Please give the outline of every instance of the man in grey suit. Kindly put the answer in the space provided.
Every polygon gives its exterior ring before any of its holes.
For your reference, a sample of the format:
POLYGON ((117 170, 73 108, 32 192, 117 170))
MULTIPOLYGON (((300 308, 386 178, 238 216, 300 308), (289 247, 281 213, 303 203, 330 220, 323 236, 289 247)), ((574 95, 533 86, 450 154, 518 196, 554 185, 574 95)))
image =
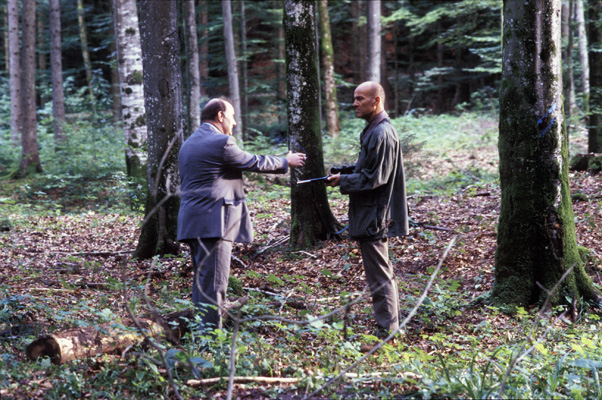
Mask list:
POLYGON ((397 133, 384 109, 385 97, 384 89, 379 83, 368 81, 359 85, 354 92, 354 105, 356 117, 366 120, 367 124, 360 136, 361 148, 357 163, 351 174, 336 174, 329 177, 327 184, 340 187, 341 193, 350 195, 349 210, 349 230, 351 238, 358 240, 361 250, 364 268, 371 292, 375 318, 378 326, 377 335, 384 336, 399 328, 399 308, 398 291, 392 264, 389 259, 388 248, 388 237, 407 235, 409 230, 402 153, 401 146, 397 133))
POLYGON ((253 230, 245 200, 242 176, 243 171, 286 173, 289 167, 299 167, 305 164, 306 154, 289 152, 286 157, 258 156, 241 150, 232 136, 232 128, 236 125, 233 106, 228 101, 221 99, 212 99, 202 108, 201 125, 182 145, 179 155, 179 167, 181 179, 181 201, 178 219, 178 240, 189 244, 194 271, 194 281, 192 287, 192 301, 199 312, 204 325, 201 329, 205 332, 222 327, 221 310, 225 302, 229 275, 232 246, 233 242, 251 243, 253 236, 253 230))

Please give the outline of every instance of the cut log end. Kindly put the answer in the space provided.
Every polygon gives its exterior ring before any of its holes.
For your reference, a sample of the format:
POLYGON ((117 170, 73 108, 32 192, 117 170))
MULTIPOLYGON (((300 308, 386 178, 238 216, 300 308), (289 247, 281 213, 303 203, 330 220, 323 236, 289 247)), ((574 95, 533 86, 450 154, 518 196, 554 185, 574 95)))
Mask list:
POLYGON ((46 335, 39 338, 34 341, 27 346, 26 350, 26 354, 29 359, 35 360, 41 357, 49 357, 52 363, 57 365, 61 363, 61 354, 60 347, 58 343, 55 338, 50 335, 46 335))

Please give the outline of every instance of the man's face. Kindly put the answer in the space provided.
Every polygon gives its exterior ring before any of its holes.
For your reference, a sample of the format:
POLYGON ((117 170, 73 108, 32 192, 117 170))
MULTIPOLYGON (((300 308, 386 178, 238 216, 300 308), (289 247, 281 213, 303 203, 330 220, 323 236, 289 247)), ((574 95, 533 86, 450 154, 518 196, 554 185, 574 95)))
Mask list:
POLYGON ((379 99, 373 95, 370 90, 366 87, 359 86, 354 92, 354 101, 353 105, 355 112, 356 117, 364 119, 367 121, 371 121, 377 113, 379 99))
POLYGON ((222 116, 220 123, 223 133, 227 135, 232 135, 232 128, 236 125, 234 108, 229 102, 225 102, 226 106, 226 110, 223 112, 219 112, 222 116))

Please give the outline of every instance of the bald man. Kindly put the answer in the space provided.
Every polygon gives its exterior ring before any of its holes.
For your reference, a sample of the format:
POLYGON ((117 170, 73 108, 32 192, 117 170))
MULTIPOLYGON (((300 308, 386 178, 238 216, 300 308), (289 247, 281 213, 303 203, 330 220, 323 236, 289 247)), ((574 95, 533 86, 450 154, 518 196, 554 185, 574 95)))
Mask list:
POLYGON ((245 200, 242 176, 243 171, 270 173, 286 173, 289 167, 299 167, 304 165, 306 157, 303 153, 290 153, 285 157, 263 156, 250 154, 241 150, 232 136, 232 129, 236 125, 234 109, 230 102, 224 99, 212 99, 204 107, 201 114, 201 125, 182 145, 179 155, 179 165, 181 180, 181 201, 178 218, 178 240, 189 244, 194 271, 194 281, 192 287, 192 300, 201 317, 203 334, 222 327, 221 308, 225 304, 233 242, 251 243, 253 236, 253 230, 245 200))
POLYGON ((369 81, 361 84, 354 91, 354 107, 356 117, 366 120, 366 126, 360 136, 361 150, 352 174, 338 174, 330 176, 327 183, 331 186, 340 186, 341 193, 349 195, 349 228, 350 238, 358 241, 362 255, 364 269, 371 293, 378 336, 385 336, 399 328, 399 308, 398 291, 392 264, 389 259, 388 248, 388 237, 407 235, 409 231, 403 163, 401 145, 396 131, 390 121, 384 108, 385 100, 384 88, 378 83, 369 81))

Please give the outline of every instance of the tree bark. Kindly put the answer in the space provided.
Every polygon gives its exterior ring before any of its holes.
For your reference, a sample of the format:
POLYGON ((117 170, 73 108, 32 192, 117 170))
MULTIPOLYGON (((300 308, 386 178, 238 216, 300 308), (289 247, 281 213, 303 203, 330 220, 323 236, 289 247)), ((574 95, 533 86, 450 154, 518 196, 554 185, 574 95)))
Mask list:
POLYGON ((21 80, 22 95, 21 99, 22 103, 22 156, 19 168, 16 177, 24 177, 33 173, 42 172, 38 149, 37 132, 36 94, 35 89, 35 61, 36 17, 36 0, 23 0, 23 18, 22 57, 21 80))
POLYGON ((118 60, 119 79, 121 90, 121 112, 126 146, 125 153, 127 175, 131 177, 145 178, 147 173, 147 155, 144 150, 148 139, 148 133, 143 84, 143 66, 138 14, 135 0, 114 0, 113 4, 118 60))
POLYGON ((364 4, 363 0, 358 0, 351 2, 351 8, 350 12, 352 19, 352 36, 359 39, 353 47, 353 58, 355 66, 354 71, 355 72, 354 77, 356 83, 360 83, 366 80, 366 61, 367 55, 366 51, 367 43, 366 25, 359 25, 360 18, 363 14, 364 4))
MULTIPOLYGON (((47 56, 47 53, 43 51, 37 51, 37 61, 36 70, 40 72, 38 72, 40 82, 43 86, 47 84, 45 81, 48 68, 46 56, 47 56)), ((37 46, 44 49, 45 45, 46 38, 44 34, 44 22, 42 9, 38 8, 37 11, 36 27, 37 41, 37 46)), ((38 104, 40 109, 44 109, 47 100, 43 91, 39 91, 39 100, 38 104)))
MULTIPOLYGON (((241 14, 241 23, 240 27, 241 31, 241 59, 242 81, 243 81, 241 95, 241 119, 243 126, 247 126, 248 100, 248 70, 247 47, 247 30, 246 21, 245 0, 240 0, 241 14)), ((243 140, 245 140, 246 136, 243 136, 243 140)))
POLYGON ((222 6, 224 29, 225 48, 228 72, 228 78, 230 91, 230 99, 235 111, 235 119, 237 124, 233 130, 233 134, 240 142, 242 139, 242 133, 244 129, 242 125, 241 114, 242 116, 241 105, 238 71, 232 22, 232 15, 231 0, 222 0, 222 6))
POLYGON ((21 49, 19 37, 19 14, 18 0, 8 0, 7 10, 8 16, 9 59, 10 81, 11 111, 11 137, 13 144, 18 145, 21 139, 22 131, 22 126, 21 81, 20 77, 21 73, 21 64, 20 59, 21 49))
POLYGON ((319 0, 320 30, 321 38, 322 61, 324 73, 324 86, 326 101, 326 113, 327 129, 331 136, 335 136, 340 130, 337 101, 337 93, 335 81, 333 48, 332 43, 332 39, 328 9, 328 4, 327 0, 319 0))
POLYGON ((562 104, 561 45, 560 31, 561 23, 561 0, 528 0, 522 1, 504 0, 504 8, 502 81, 500 95, 500 133, 499 137, 501 204, 495 260, 495 281, 493 295, 501 303, 524 306, 543 301, 549 294, 545 291, 552 289, 569 268, 575 267, 551 298, 552 304, 563 303, 567 296, 586 301, 598 298, 590 278, 586 274, 578 252, 573 211, 570 195, 567 157, 568 153, 562 104))
POLYGON ((381 83, 381 25, 380 21, 381 13, 381 0, 372 0, 368 2, 368 41, 367 80, 381 83))
POLYGON ((192 133, 200 126, 200 114, 201 110, 200 105, 200 79, 199 54, 195 7, 195 0, 186 0, 184 4, 186 12, 186 24, 188 32, 188 65, 190 77, 189 110, 189 132, 192 133))
POLYGON ((4 25, 6 28, 3 34, 4 51, 5 51, 4 58, 5 56, 5 69, 10 77, 10 62, 9 39, 9 34, 8 11, 8 4, 2 8, 2 12, 4 25))
POLYGON ((92 66, 88 44, 87 33, 87 29, 84 16, 85 12, 83 2, 83 0, 77 0, 78 21, 80 38, 82 55, 85 71, 91 105, 94 114, 96 114, 96 104, 92 82, 92 66))
POLYGON ((53 123, 55 144, 60 145, 65 142, 65 137, 63 129, 65 121, 65 107, 62 72, 62 49, 60 0, 49 0, 50 26, 50 47, 51 69, 53 108, 53 123))
POLYGON ((325 184, 296 185, 297 180, 325 176, 319 114, 319 104, 314 100, 318 97, 319 87, 318 62, 316 42, 306 38, 313 38, 315 30, 315 3, 301 0, 285 0, 284 5, 285 56, 287 77, 288 121, 289 146, 292 151, 298 151, 307 153, 307 162, 304 167, 293 169, 291 173, 291 211, 292 215, 291 232, 291 244, 298 248, 306 248, 321 240, 331 237, 335 231, 336 221, 329 208, 325 184))
POLYGON ((589 18, 590 22, 589 27, 589 32, 590 44, 589 55, 590 73, 589 80, 591 87, 588 131, 588 151, 594 153, 602 153, 602 25, 600 22, 602 19, 602 0, 590 0, 589 18))
POLYGON ((142 0, 140 4, 140 24, 143 66, 144 97, 147 118, 148 136, 147 146, 148 150, 147 179, 148 189, 145 216, 137 248, 133 256, 139 258, 150 258, 157 254, 174 253, 178 251, 176 240, 177 216, 180 203, 175 192, 179 184, 179 176, 177 163, 179 150, 183 141, 183 114, 181 90, 181 81, 176 2, 169 2, 149 0, 142 0))

